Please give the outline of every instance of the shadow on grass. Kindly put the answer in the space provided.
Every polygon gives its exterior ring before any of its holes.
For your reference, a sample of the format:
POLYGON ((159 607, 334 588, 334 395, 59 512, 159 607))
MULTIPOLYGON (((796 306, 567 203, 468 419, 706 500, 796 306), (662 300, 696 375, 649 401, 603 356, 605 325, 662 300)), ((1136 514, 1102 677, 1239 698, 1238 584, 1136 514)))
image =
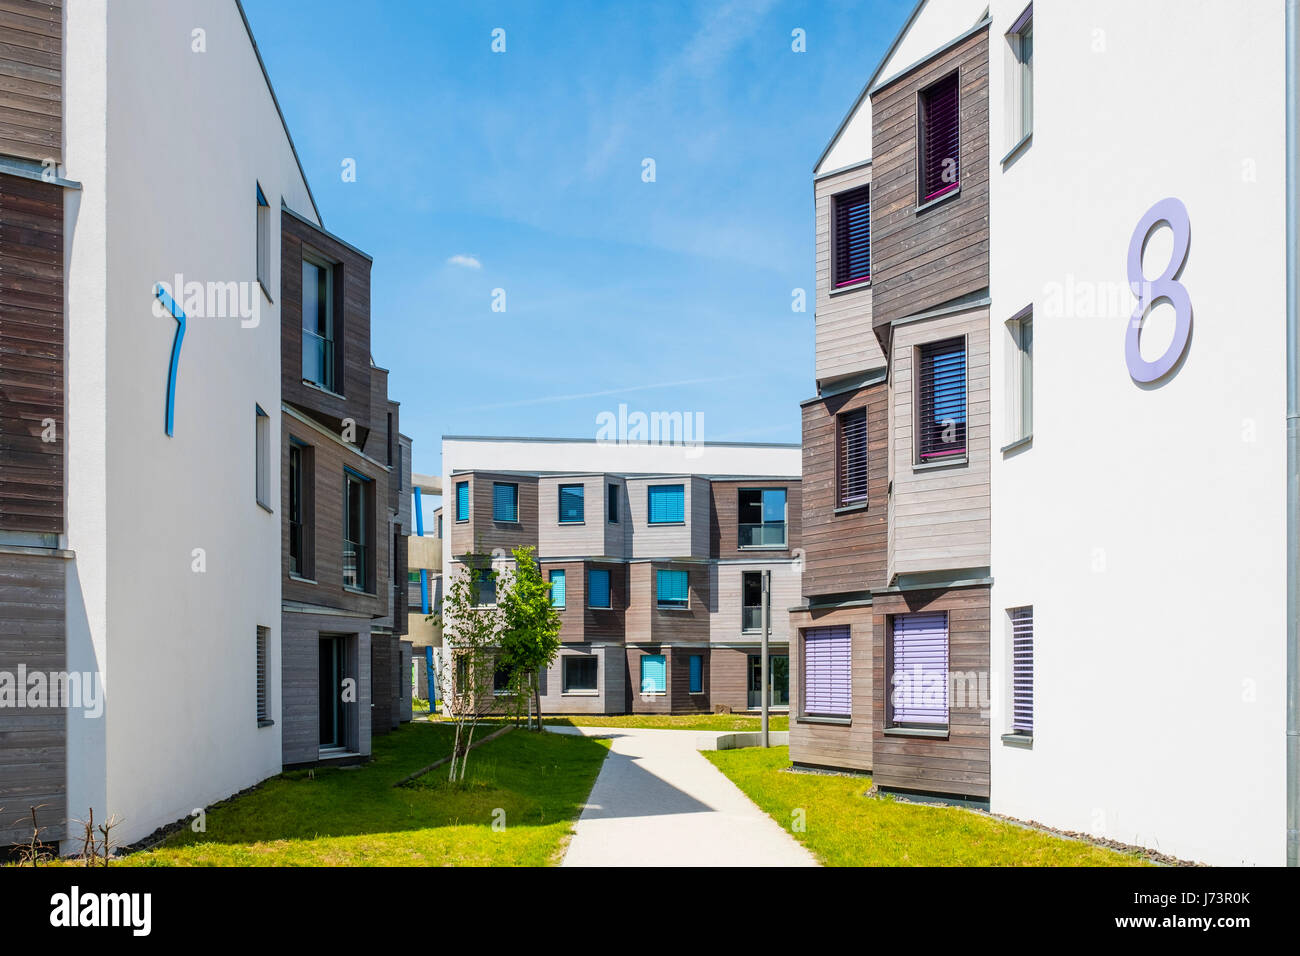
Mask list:
MULTIPOLYGON (((272 778, 256 790, 208 810, 205 832, 179 831, 135 862, 148 865, 151 854, 160 862, 244 863, 253 851, 263 862, 352 863, 496 862, 493 854, 508 846, 508 841, 476 849, 473 840, 502 836, 491 828, 499 820, 510 830, 564 823, 578 816, 609 748, 601 742, 581 737, 513 731, 470 753, 464 784, 448 784, 445 765, 402 787, 392 785, 402 777, 450 753, 455 729, 449 725, 412 724, 374 741, 373 761, 357 767, 295 771, 272 778), (430 832, 457 827, 478 829, 490 836, 452 837, 430 832), (349 837, 375 837, 364 842, 365 859, 355 860, 356 847, 346 840, 334 847, 329 841, 349 837), (277 860, 274 845, 312 840, 311 849, 298 848, 277 860), (235 859, 224 859, 219 847, 244 848, 235 859), (186 850, 193 850, 199 859, 185 859, 186 850)), ((501 862, 545 862, 555 846, 529 845, 520 861, 509 857, 501 862)), ((567 826, 547 839, 557 845, 567 833, 567 826)), ((496 729, 479 727, 480 735, 496 729)))

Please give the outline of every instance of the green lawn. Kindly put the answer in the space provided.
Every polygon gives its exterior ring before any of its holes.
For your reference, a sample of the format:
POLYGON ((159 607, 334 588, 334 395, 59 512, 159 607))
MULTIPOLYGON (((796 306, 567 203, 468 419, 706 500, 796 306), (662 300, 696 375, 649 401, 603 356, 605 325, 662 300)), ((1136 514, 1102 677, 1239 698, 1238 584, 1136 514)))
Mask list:
MULTIPOLYGON (((760 731, 760 718, 755 716, 728 714, 663 715, 641 714, 607 716, 591 715, 557 716, 544 718, 544 724, 552 726, 579 726, 623 728, 672 729, 692 731, 760 731)), ((783 714, 770 716, 769 728, 772 732, 789 730, 788 715, 783 714)), ((447 722, 447 718, 437 716, 430 718, 436 722, 447 722)), ((489 721, 498 721, 502 718, 488 718, 489 721)))
POLYGON ((1147 862, 1136 854, 1121 853, 1000 821, 979 813, 958 808, 900 802, 887 797, 865 798, 871 778, 785 772, 790 765, 788 747, 707 752, 703 754, 826 866, 1140 866, 1147 862), (796 810, 803 810, 806 832, 792 831, 796 810))
MULTIPOLYGON (((205 834, 185 829, 168 837, 160 848, 127 856, 120 864, 140 866, 183 865, 247 866, 340 865, 545 865, 557 862, 607 752, 606 742, 575 736, 512 731, 471 752, 464 785, 448 785, 446 765, 401 788, 393 783, 450 752, 454 729, 448 725, 412 723, 388 735, 374 738, 374 761, 359 767, 290 772, 268 780, 255 791, 208 810, 205 834), (493 830, 494 811, 504 810, 504 830, 493 830)), ((479 728, 476 739, 496 728, 479 728)))

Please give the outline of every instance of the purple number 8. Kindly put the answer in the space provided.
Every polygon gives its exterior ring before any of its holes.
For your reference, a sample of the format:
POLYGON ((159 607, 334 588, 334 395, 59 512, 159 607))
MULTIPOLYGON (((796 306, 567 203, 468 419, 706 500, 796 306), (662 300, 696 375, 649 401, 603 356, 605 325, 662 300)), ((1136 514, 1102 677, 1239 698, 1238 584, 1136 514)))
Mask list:
POLYGON ((1125 355, 1131 378, 1140 383, 1154 382, 1169 372, 1183 356, 1190 337, 1192 321, 1192 304, 1186 288, 1174 279, 1185 263, 1190 243, 1190 219, 1185 206, 1180 200, 1170 197, 1156 202, 1140 219, 1132 235, 1127 256, 1128 283, 1139 301, 1127 327, 1125 355), (1164 354, 1149 362, 1142 358, 1140 347, 1140 335, 1145 315, 1161 299, 1167 300, 1175 310, 1176 326, 1172 341, 1164 354), (1142 256, 1149 236, 1162 224, 1167 224, 1173 232, 1174 245, 1168 265, 1162 274, 1153 280, 1147 280, 1142 270, 1142 256))

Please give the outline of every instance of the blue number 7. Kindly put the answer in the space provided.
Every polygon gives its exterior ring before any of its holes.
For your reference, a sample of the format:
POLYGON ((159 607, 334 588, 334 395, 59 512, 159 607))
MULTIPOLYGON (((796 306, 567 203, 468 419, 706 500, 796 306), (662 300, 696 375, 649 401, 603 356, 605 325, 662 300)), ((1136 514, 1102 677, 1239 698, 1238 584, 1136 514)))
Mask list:
POLYGON ((167 435, 172 437, 173 431, 174 405, 176 379, 179 356, 186 326, 186 315, 171 296, 159 284, 155 289, 155 294, 178 323, 171 354, 167 391, 165 425, 167 435))

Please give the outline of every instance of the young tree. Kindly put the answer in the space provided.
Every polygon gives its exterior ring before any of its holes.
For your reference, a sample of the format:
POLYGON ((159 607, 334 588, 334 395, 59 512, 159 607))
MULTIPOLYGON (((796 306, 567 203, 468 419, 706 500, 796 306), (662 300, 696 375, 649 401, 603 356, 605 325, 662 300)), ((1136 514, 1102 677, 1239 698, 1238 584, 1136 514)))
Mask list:
POLYGON ((501 663, 509 672, 509 686, 515 703, 516 717, 527 705, 531 727, 533 713, 537 716, 536 730, 541 732, 540 695, 540 673, 554 662, 560 646, 560 618, 551 601, 550 585, 543 577, 532 546, 514 548, 515 567, 498 594, 498 604, 501 614, 501 663))
POLYGON ((443 629, 444 642, 450 650, 451 664, 443 675, 443 692, 455 724, 455 737, 448 781, 463 780, 470 747, 478 721, 494 709, 493 680, 501 633, 501 614, 496 601, 488 601, 488 591, 495 590, 499 574, 492 568, 490 556, 477 551, 465 556, 463 573, 453 575, 439 615, 443 629))

